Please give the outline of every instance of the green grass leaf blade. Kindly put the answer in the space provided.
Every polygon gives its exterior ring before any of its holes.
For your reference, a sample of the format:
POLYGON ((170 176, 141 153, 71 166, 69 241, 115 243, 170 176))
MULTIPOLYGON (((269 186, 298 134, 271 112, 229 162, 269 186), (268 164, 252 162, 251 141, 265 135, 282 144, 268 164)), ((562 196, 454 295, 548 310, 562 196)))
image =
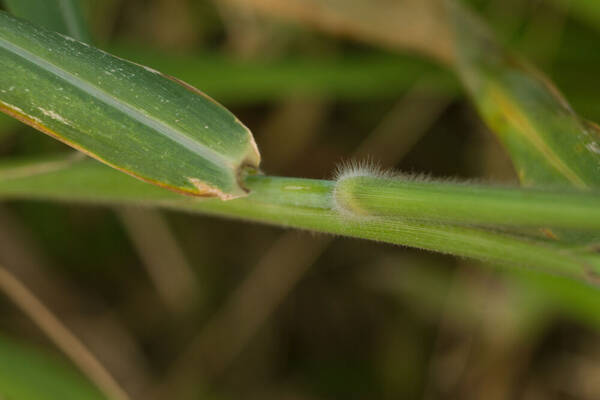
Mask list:
POLYGON ((482 116, 489 126, 498 136, 510 154, 522 183, 527 185, 540 184, 557 184, 581 187, 600 186, 600 131, 593 124, 578 117, 556 88, 537 71, 497 44, 493 36, 484 25, 466 10, 453 2, 449 2, 450 20, 455 36, 458 72, 473 98, 482 116))
POLYGON ((83 161, 62 158, 35 162, 22 161, 0 164, 0 199, 32 199, 76 202, 92 204, 135 204, 240 219, 409 246, 506 265, 526 266, 583 280, 591 280, 600 269, 600 256, 581 252, 576 248, 558 243, 514 236, 483 229, 381 217, 365 218, 350 218, 337 210, 333 202, 333 192, 336 182, 305 179, 250 176, 245 181, 251 191, 249 196, 225 202, 214 199, 197 199, 179 195, 132 179, 107 168, 91 160, 83 161))
POLYGON ((80 7, 79 0, 3 0, 6 7, 13 15, 26 19, 36 25, 43 26, 50 30, 64 34, 87 43, 92 43, 91 35, 83 19, 80 7))
POLYGON ((154 184, 187 194, 227 199, 246 195, 238 180, 239 170, 245 166, 257 167, 261 159, 251 133, 227 110, 197 90, 148 68, 117 58, 83 43, 34 26, 0 12, 0 110, 122 171, 154 184))
POLYGON ((104 399, 103 395, 89 382, 73 368, 58 358, 43 353, 31 347, 23 345, 0 335, 0 398, 5 399, 32 400, 97 400, 104 399))

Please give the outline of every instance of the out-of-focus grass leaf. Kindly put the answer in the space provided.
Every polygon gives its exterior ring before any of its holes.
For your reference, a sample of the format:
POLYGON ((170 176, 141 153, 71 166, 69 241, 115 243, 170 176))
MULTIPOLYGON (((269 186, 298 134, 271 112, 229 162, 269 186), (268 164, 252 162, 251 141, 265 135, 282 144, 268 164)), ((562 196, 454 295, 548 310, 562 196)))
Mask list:
POLYGON ((3 0, 6 7, 12 14, 26 19, 36 25, 43 26, 50 30, 62 33, 84 42, 91 43, 91 36, 83 20, 80 7, 79 0, 3 0))
MULTIPOLYGON (((566 316, 586 324, 594 329, 600 329, 600 314, 596 312, 600 306, 600 299, 597 288, 572 280, 566 280, 556 276, 523 269, 508 269, 497 271, 503 280, 510 285, 510 297, 515 304, 529 311, 531 317, 537 312, 549 315, 566 316)), ((474 287, 466 282, 454 280, 447 274, 433 268, 418 268, 414 267, 399 269, 396 264, 392 266, 384 265, 372 268, 363 280, 370 287, 391 293, 395 296, 410 297, 425 309, 439 309, 449 304, 461 311, 457 315, 467 318, 487 312, 479 305, 484 296, 489 296, 489 292, 473 291, 474 287), (448 297, 448 290, 452 283, 459 286, 453 290, 451 301, 448 297)))
POLYGON ((245 104, 256 102, 277 100, 293 96, 314 96, 352 100, 361 100, 377 98, 395 98, 414 84, 417 79, 433 92, 453 95, 460 94, 460 87, 455 77, 445 69, 418 56, 389 54, 380 52, 351 54, 340 57, 294 56, 280 59, 240 60, 220 53, 180 54, 164 52, 139 45, 115 44, 108 47, 111 53, 154 68, 183 79, 192 85, 200 87, 208 94, 227 104, 245 104))
POLYGON ((479 20, 455 0, 428 0, 421 2, 406 1, 396 7, 385 7, 386 0, 369 1, 357 0, 349 5, 341 0, 313 1, 308 2, 275 0, 231 0, 268 14, 282 16, 313 25, 330 32, 352 36, 388 47, 393 43, 395 48, 416 49, 452 66, 459 74, 487 123, 498 135, 508 150, 524 184, 563 184, 586 187, 600 184, 600 139, 597 128, 592 124, 579 118, 555 88, 533 68, 521 61, 497 44, 493 36, 479 20), (442 52, 436 51, 426 43, 419 40, 408 41, 395 41, 395 34, 385 27, 389 18, 396 18, 396 27, 404 16, 402 10, 423 15, 422 20, 435 25, 423 24, 420 38, 442 37, 442 52), (380 15, 383 9, 388 15, 380 15), (451 43, 448 50, 445 43, 451 43))
POLYGON ((238 197, 246 194, 237 181, 239 170, 245 166, 257 167, 261 159, 251 133, 227 110, 189 85, 163 75, 154 70, 120 59, 73 39, 34 26, 14 18, 5 13, 0 13, 0 108, 10 115, 114 167, 146 181, 188 194, 219 197, 223 199, 238 197))
MULTIPOLYGON (((376 52, 364 52, 337 57, 324 57, 297 55, 292 57, 243 60, 216 52, 205 52, 190 54, 183 54, 152 49, 140 44, 117 43, 107 46, 108 52, 178 77, 195 86, 200 87, 208 94, 228 105, 242 105, 283 99, 292 96, 315 96, 353 101, 386 98, 396 98, 418 80, 427 83, 427 90, 443 95, 460 96, 464 93, 456 76, 446 69, 417 55, 376 52)), ((564 44, 553 67, 553 78, 566 93, 576 109, 591 117, 600 119, 600 107, 596 101, 599 85, 594 81, 596 74, 595 63, 600 61, 600 47, 594 42, 581 41, 579 32, 570 32, 563 39, 564 44)), ((526 54, 538 54, 533 46, 525 49, 526 54)))
POLYGON ((574 15, 587 22, 592 26, 600 30, 600 3, 596 0, 553 0, 558 4, 563 6, 574 15))
POLYGON ((509 152, 522 182, 527 185, 540 184, 562 184, 580 187, 600 186, 600 136, 598 128, 593 124, 578 117, 554 86, 532 67, 520 60, 497 44, 488 29, 464 8, 453 2, 448 2, 449 17, 454 31, 457 59, 456 67, 485 121, 498 136, 509 152))
POLYGON ((43 353, 33 348, 18 343, 0 335, 0 398, 4 400, 68 400, 105 399, 98 390, 73 368, 59 359, 43 353))
POLYGON ((451 38, 447 35, 446 27, 444 22, 442 5, 439 0, 404 0, 400 1, 378 0, 224 0, 223 3, 239 6, 243 8, 250 7, 265 14, 301 22, 307 25, 311 25, 335 34, 342 34, 361 41, 376 42, 388 48, 415 50, 448 64, 453 59, 451 38))

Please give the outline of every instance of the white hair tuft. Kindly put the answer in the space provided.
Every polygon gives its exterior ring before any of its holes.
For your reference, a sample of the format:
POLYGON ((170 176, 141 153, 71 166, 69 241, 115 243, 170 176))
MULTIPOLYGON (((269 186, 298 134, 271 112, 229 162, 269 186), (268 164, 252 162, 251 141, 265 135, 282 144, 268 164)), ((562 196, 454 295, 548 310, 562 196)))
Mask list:
POLYGON ((338 165, 335 172, 334 180, 338 182, 347 178, 360 177, 392 178, 397 176, 392 172, 384 170, 379 164, 371 159, 359 160, 361 161, 353 160, 345 161, 338 165))

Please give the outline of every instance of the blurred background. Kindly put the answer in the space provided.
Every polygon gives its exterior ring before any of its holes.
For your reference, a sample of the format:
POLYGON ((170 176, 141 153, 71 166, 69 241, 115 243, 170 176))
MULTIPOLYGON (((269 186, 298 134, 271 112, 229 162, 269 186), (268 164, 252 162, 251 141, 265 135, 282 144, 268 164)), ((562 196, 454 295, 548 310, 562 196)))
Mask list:
MULTIPOLYGON (((71 331, 133 399, 600 399, 600 292, 579 283, 516 269, 502 269, 423 251, 228 220, 154 210, 96 207, 21 201, 0 204, 0 264, 10 271, 39 302, 71 331)), ((371 46, 358 30, 342 37, 319 31, 318 9, 293 11, 310 15, 300 21, 274 8, 271 13, 252 6, 261 0, 86 0, 83 9, 100 48, 190 82, 229 108, 253 131, 263 157, 263 170, 273 175, 330 178, 340 161, 370 157, 386 167, 409 173, 483 181, 517 183, 511 163, 492 133, 483 125, 455 77, 423 47, 371 46)), ((468 0, 506 44, 546 72, 582 116, 600 122, 600 15, 580 5, 585 1, 549 0, 468 0)), ((0 371, 15 368, 33 373, 26 362, 10 356, 10 348, 24 348, 74 369, 41 328, 8 297, 0 294, 0 371)), ((3 117, 0 121, 0 157, 28 156, 69 151, 63 144, 3 117)), ((397 20, 394 35, 419 35, 397 20)), ((43 382, 43 367, 33 382, 43 382)), ((378 17, 365 12, 364 19, 378 17)))

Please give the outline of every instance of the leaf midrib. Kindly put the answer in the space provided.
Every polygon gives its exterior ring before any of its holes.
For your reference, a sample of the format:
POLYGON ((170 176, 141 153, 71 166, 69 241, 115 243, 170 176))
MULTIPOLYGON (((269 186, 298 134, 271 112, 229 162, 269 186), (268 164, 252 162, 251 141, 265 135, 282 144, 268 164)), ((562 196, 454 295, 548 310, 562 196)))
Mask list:
POLYGON ((22 59, 47 72, 58 77, 67 83, 84 92, 96 99, 121 112, 145 126, 163 135, 172 141, 191 151, 206 160, 218 166, 223 167, 228 169, 232 168, 231 162, 223 155, 203 144, 196 141, 184 133, 167 124, 163 121, 155 119, 136 107, 114 96, 93 84, 67 71, 47 60, 15 44, 8 41, 4 38, 0 38, 0 47, 22 59))

